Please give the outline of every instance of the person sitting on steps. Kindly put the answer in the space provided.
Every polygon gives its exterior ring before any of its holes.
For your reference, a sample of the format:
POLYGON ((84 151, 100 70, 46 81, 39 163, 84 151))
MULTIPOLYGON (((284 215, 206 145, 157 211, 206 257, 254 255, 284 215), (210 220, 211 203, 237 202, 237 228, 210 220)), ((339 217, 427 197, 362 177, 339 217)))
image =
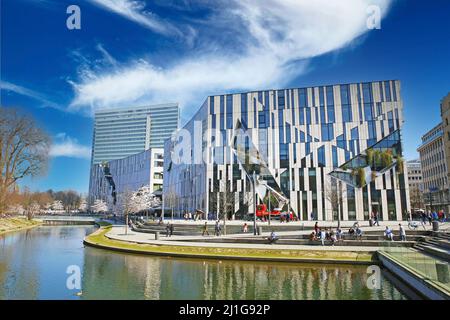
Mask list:
POLYGON ((269 244, 273 244, 274 243, 279 239, 277 235, 276 235, 274 231, 273 230, 268 238, 269 242, 269 244))

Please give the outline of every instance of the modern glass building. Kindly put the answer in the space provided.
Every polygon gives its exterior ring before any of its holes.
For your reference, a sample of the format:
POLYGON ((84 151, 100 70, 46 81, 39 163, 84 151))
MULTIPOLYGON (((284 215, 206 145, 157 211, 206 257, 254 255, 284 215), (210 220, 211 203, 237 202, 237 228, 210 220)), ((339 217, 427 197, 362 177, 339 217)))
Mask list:
POLYGON ((91 172, 88 202, 91 203, 98 199, 104 200, 112 209, 118 200, 120 202, 120 195, 128 191, 132 193, 145 186, 149 186, 150 192, 156 196, 161 197, 163 178, 163 148, 152 148, 143 152, 129 156, 125 158, 114 160, 105 163, 93 165, 91 172))
POLYGON ((142 152, 151 148, 162 148, 166 139, 178 128, 179 122, 179 108, 177 103, 128 108, 104 110, 95 113, 95 119, 92 150, 92 163, 93 165, 108 161, 124 158, 128 156, 142 152))
POLYGON ((368 220, 372 211, 377 211, 382 220, 403 220, 410 209, 407 176, 403 168, 402 150, 400 129, 403 123, 403 105, 400 94, 400 81, 383 81, 252 92, 209 96, 197 113, 177 134, 165 143, 164 160, 164 206, 167 211, 173 207, 177 214, 198 209, 214 217, 220 212, 226 212, 229 218, 245 218, 247 214, 253 213, 253 197, 259 203, 269 201, 267 197, 258 192, 256 197, 252 196, 252 178, 253 172, 289 200, 288 208, 301 220, 336 220, 339 211, 343 220, 368 220), (344 197, 339 209, 334 206, 329 196, 339 180, 344 197))

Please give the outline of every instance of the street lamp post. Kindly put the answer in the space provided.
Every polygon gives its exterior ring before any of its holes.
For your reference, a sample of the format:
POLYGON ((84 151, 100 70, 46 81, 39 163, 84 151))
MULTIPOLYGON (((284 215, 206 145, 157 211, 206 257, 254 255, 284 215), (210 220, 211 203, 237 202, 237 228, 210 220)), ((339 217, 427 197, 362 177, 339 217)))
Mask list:
POLYGON ((255 237, 257 234, 257 232, 256 227, 257 229, 256 220, 256 185, 256 174, 254 170, 253 172, 253 198, 254 220, 253 224, 254 232, 255 237))

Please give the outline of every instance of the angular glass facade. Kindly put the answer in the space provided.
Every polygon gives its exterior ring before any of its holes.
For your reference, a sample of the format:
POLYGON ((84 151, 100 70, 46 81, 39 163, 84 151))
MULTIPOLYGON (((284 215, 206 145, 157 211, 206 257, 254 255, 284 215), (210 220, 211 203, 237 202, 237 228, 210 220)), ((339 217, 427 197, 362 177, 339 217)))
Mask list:
MULTIPOLYGON (((383 220, 401 220, 405 212, 409 210, 408 188, 404 173, 398 171, 401 155, 400 127, 403 122, 403 115, 399 81, 372 82, 231 94, 208 97, 201 109, 185 127, 183 139, 176 137, 165 144, 165 161, 164 190, 171 190, 176 199, 171 205, 177 213, 199 209, 215 217, 218 211, 226 211, 231 218, 243 218, 252 208, 251 185, 247 176, 252 171, 248 164, 265 163, 275 186, 290 200, 290 207, 299 219, 335 220, 331 204, 326 198, 327 188, 342 166, 351 164, 355 172, 368 169, 364 183, 357 185, 353 175, 343 177, 343 190, 346 195, 342 210, 343 220, 367 220, 371 211, 380 212, 383 220), (391 162, 383 167, 378 162, 367 165, 367 150, 381 150, 390 149, 391 156, 383 155, 384 161, 391 162), (247 152, 248 159, 241 160, 236 154, 235 138, 238 130, 243 128, 249 141, 242 140, 239 146, 245 150, 257 150, 247 152), (220 204, 224 193, 230 203, 225 207, 220 204), (184 154, 185 162, 179 163, 180 152, 184 154), (184 148, 187 138, 191 148, 184 148), (196 130, 202 134, 195 135, 196 130)), ((267 200, 258 198, 259 203, 267 200)))

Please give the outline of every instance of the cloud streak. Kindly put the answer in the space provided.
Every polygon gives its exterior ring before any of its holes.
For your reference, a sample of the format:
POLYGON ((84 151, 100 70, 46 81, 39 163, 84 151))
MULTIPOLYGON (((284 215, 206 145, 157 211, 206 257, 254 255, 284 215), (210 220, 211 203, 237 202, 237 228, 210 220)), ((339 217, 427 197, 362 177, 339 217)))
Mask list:
POLYGON ((91 148, 79 144, 77 140, 72 138, 68 136, 64 133, 60 133, 55 136, 56 143, 52 144, 49 154, 52 157, 64 157, 77 158, 82 159, 89 160, 91 156, 91 148))
POLYGON ((17 94, 31 98, 38 101, 42 103, 42 107, 48 107, 53 108, 59 110, 65 110, 62 108, 57 104, 51 101, 45 96, 35 91, 19 85, 9 82, 0 80, 0 89, 3 90, 13 92, 17 94))
POLYGON ((161 19, 156 15, 146 10, 146 5, 144 1, 128 0, 88 0, 93 4, 100 7, 117 14, 125 18, 135 22, 157 33, 165 35, 181 35, 180 31, 177 28, 161 19))
POLYGON ((391 0, 354 0, 340 1, 318 0, 269 0, 265 1, 249 0, 215 1, 215 6, 205 2, 213 12, 209 17, 185 26, 198 35, 196 55, 187 55, 165 67, 159 66, 146 59, 134 60, 95 72, 83 72, 77 81, 72 83, 76 95, 70 105, 71 110, 87 109, 93 110, 110 107, 148 103, 158 103, 177 100, 184 107, 188 114, 192 114, 192 108, 197 108, 207 95, 240 90, 253 90, 280 87, 287 84, 296 77, 306 72, 310 59, 346 47, 362 35, 369 31, 366 26, 368 5, 378 5, 382 13, 387 14, 391 0), (223 34, 227 35, 227 39, 218 39, 223 34))

